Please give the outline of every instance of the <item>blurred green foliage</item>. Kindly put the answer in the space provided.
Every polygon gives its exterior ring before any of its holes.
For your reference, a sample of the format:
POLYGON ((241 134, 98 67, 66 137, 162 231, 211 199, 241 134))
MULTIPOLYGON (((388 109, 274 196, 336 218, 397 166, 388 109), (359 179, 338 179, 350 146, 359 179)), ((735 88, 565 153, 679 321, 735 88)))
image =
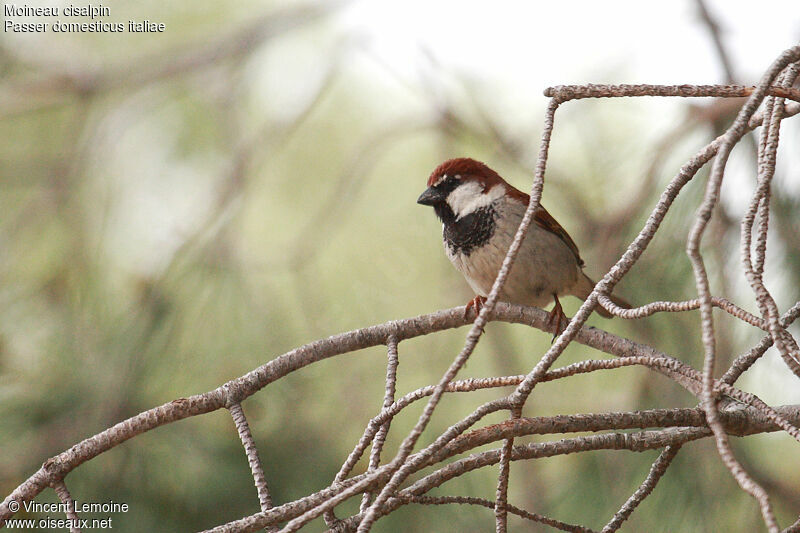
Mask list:
MULTIPOLYGON (((538 142, 538 122, 514 129, 492 120, 481 102, 490 99, 450 72, 442 75, 457 88, 437 97, 402 83, 344 39, 328 16, 307 13, 305 22, 278 24, 275 31, 228 55, 202 56, 204 41, 238 32, 263 5, 208 2, 161 3, 141 1, 113 6, 119 20, 151 14, 170 29, 160 36, 5 36, 0 53, 3 94, 14 96, 0 103, 0 396, 0 491, 7 495, 49 457, 138 412, 179 397, 207 391, 295 347, 335 333, 461 304, 472 296, 443 256, 435 217, 414 202, 433 166, 449 156, 468 155, 487 161, 522 190, 529 188, 538 142), (123 75, 118 85, 104 74, 123 75)), ((600 277, 636 234, 667 180, 714 132, 694 122, 678 142, 669 144, 647 190, 642 185, 660 138, 685 120, 686 108, 673 102, 602 102, 569 103, 558 115, 543 201, 579 243, 591 276, 600 277), (627 217, 615 219, 640 189, 641 201, 627 217)), ((206 528, 259 511, 244 453, 227 412, 218 412, 165 426, 119 446, 75 470, 66 480, 77 500, 128 502, 130 512, 112 517, 117 531, 181 531, 206 528)), ((385 354, 379 348, 324 360, 272 384, 244 403, 275 502, 287 502, 326 487, 382 402, 385 354)), ((599 452, 514 464, 509 500, 519 507, 599 529, 642 481, 657 453, 599 452)), ((758 530, 761 522, 756 504, 736 486, 709 440, 687 445, 658 487, 626 525, 632 531, 758 530)), ((695 405, 691 397, 663 377, 637 367, 576 377, 536 387, 525 416, 695 405)), ((633 302, 689 298, 696 294, 683 242, 704 184, 703 172, 680 197, 651 246, 618 290, 633 302)), ((461 377, 527 373, 549 345, 549 335, 520 326, 491 324, 461 377)), ((797 512, 800 474, 784 465, 798 457, 785 436, 764 436, 733 443, 737 454, 773 492, 779 517, 785 523, 797 512)), ((650 343, 696 367, 702 360, 697 312, 628 322, 591 319, 592 324, 650 343)), ((399 394, 436 382, 465 341, 463 328, 400 344, 399 394)), ((375 531, 489 531, 493 516, 485 509, 407 506, 377 524, 375 531)), ((799 299, 797 193, 786 187, 775 195, 775 262, 787 267, 767 272, 785 287, 782 304, 799 299)), ((709 256, 714 285, 746 297, 740 273, 729 268, 738 256, 738 226, 733 215, 717 219, 709 256)), ((497 391, 446 396, 423 441, 497 395, 497 391)), ((494 497, 495 471, 478 471, 453 481, 435 493, 494 497)), ((728 362, 758 337, 720 314, 720 354, 728 362)), ((420 404, 394 420, 385 453, 393 451, 419 414, 420 404)), ((578 345, 569 347, 559 365, 602 355, 578 345)), ((522 117, 540 117, 543 99, 535 96, 522 117)), ((292 7, 266 6, 267 18, 284 16, 292 7)), ((357 509, 350 501, 338 510, 340 517, 357 509)), ((49 489, 36 500, 56 501, 49 489)), ((780 374, 780 365, 757 364, 780 374)), ((307 529, 324 530, 320 519, 307 529)), ((512 516, 512 531, 524 527, 512 516)))

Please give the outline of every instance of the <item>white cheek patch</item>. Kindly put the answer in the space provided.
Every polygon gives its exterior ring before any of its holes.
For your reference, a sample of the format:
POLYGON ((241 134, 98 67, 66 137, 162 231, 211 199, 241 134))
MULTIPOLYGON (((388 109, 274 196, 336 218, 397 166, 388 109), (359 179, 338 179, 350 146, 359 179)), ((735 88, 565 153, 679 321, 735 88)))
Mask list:
POLYGON ((446 201, 456 216, 457 220, 466 216, 481 208, 489 205, 504 195, 505 191, 502 185, 496 185, 487 191, 483 191, 482 185, 474 181, 469 181, 459 186, 448 195, 446 201))

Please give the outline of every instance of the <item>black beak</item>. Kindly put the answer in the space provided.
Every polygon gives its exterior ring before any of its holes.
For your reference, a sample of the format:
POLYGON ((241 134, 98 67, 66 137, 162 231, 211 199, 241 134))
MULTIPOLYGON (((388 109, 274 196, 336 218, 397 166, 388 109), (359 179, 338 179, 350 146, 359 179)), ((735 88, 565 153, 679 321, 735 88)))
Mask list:
POLYGON ((418 197, 417 203, 423 205, 432 206, 445 200, 445 198, 441 191, 438 190, 433 187, 429 187, 418 197))

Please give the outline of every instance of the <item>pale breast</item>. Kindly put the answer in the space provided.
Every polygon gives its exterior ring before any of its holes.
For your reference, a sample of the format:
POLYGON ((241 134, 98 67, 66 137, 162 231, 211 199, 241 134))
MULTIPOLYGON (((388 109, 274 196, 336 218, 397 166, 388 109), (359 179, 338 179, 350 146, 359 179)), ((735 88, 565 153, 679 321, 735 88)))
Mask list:
MULTIPOLYGON (((569 292, 578 279, 579 268, 575 255, 558 236, 532 223, 500 296, 500 301, 542 307, 551 302, 553 293, 560 295, 569 292)), ((467 250, 463 247, 454 246, 447 241, 445 229, 445 250, 451 262, 464 276, 475 293, 482 296, 488 295, 514 237, 526 207, 501 200, 493 204, 495 223, 491 235, 481 246, 474 246, 467 250)))

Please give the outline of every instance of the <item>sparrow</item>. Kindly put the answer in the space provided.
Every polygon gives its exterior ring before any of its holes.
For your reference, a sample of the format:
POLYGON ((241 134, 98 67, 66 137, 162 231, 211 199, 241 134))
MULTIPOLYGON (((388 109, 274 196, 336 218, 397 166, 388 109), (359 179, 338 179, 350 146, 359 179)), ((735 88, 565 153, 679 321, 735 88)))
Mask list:
MULTIPOLYGON (((461 272, 476 295, 466 306, 465 317, 473 306, 478 313, 489 294, 529 203, 530 197, 512 186, 486 164, 470 158, 457 158, 445 161, 434 170, 427 182, 428 188, 419 196, 417 203, 432 207, 442 223, 444 248, 447 256, 456 269, 461 272)), ((543 307, 554 301, 555 305, 549 314, 548 324, 558 335, 567 321, 558 296, 572 295, 585 300, 596 285, 583 271, 584 262, 574 241, 545 208, 539 205, 534 212, 533 219, 499 296, 499 301, 530 306, 543 307)), ((630 308, 629 304, 620 298, 611 297, 619 307, 630 308)), ((613 316, 599 305, 596 310, 603 318, 613 316)))

